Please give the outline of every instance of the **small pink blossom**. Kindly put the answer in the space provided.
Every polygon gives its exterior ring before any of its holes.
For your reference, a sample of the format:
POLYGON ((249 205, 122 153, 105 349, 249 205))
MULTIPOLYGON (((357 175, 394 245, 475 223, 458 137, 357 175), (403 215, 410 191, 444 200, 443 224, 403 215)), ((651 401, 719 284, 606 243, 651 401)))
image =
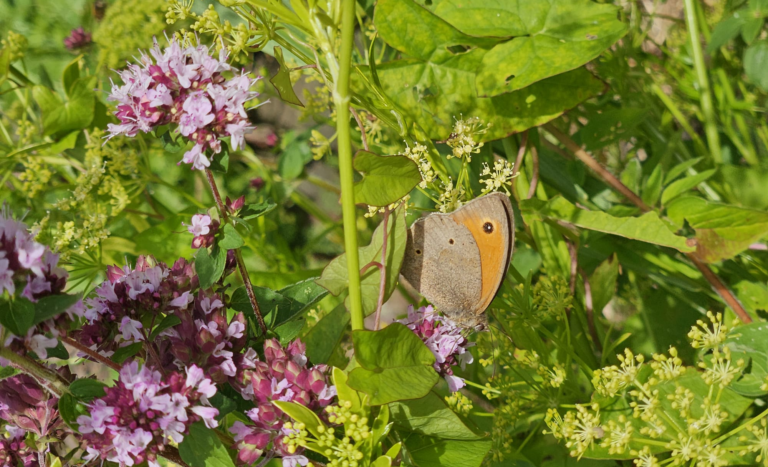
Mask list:
POLYGON ((210 226, 212 221, 210 215, 200 214, 194 214, 191 220, 191 224, 188 228, 188 232, 196 236, 205 235, 210 232, 210 226))

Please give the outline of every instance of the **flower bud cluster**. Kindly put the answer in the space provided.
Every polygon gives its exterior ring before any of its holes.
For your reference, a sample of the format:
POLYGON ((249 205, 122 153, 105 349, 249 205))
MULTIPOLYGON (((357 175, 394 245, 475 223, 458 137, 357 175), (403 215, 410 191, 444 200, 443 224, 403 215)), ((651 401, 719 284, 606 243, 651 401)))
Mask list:
POLYGON ((284 467, 292 467, 297 462, 304 464, 306 460, 294 445, 287 444, 288 437, 292 432, 284 427, 286 422, 290 422, 290 417, 271 403, 275 401, 288 401, 300 404, 314 411, 318 411, 329 404, 336 394, 335 386, 328 386, 324 366, 307 367, 307 358, 305 354, 305 345, 299 340, 294 341, 284 350, 276 339, 270 339, 264 342, 264 360, 260 360, 253 349, 249 349, 243 356, 238 366, 239 370, 233 384, 245 399, 253 401, 256 407, 246 413, 254 425, 247 425, 236 421, 230 429, 234 433, 239 462, 249 465, 269 450, 269 455, 282 457, 284 467))
POLYGON ((25 374, 20 374, 0 380, 0 419, 4 420, 20 430, 31 432, 42 438, 51 435, 59 429, 65 428, 57 410, 58 399, 52 396, 31 377, 25 374))
POLYGON ((152 344, 158 347, 162 367, 168 370, 181 370, 193 364, 204 369, 207 376, 220 383, 237 374, 233 356, 245 347, 245 316, 237 312, 229 323, 225 306, 218 294, 200 288, 194 265, 181 258, 171 267, 150 257, 140 256, 134 268, 113 266, 108 268, 108 279, 96 289, 96 296, 88 300, 86 315, 90 322, 77 336, 83 344, 108 353, 120 346, 147 341, 152 325, 160 323, 163 315, 179 317, 180 323, 161 331, 152 344))
POLYGON ((6 424, 5 429, 7 436, 0 435, 0 465, 7 466, 39 467, 38 457, 36 452, 25 443, 26 432, 22 429, 6 424))
MULTIPOLYGON (((62 293, 66 285, 68 275, 67 271, 58 266, 59 255, 54 253, 47 247, 35 241, 33 233, 28 230, 25 224, 12 218, 5 206, 0 214, 0 297, 5 296, 36 302, 44 297, 62 293)), ((56 346, 58 333, 67 328, 70 321, 84 314, 83 303, 79 301, 59 315, 30 328, 25 336, 15 336, 10 334, 3 344, 18 353, 34 352, 39 358, 47 359, 47 349, 56 346)))
POLYGON ((130 466, 147 461, 151 467, 160 467, 157 458, 166 448, 170 442, 181 443, 191 424, 201 420, 211 429, 219 425, 215 418, 218 414, 218 409, 209 406, 208 399, 216 394, 217 390, 210 379, 205 378, 203 370, 195 366, 188 367, 186 373, 172 372, 165 377, 159 372, 144 366, 140 368, 135 361, 124 366, 120 373, 119 381, 112 387, 106 389, 106 395, 89 403, 89 415, 82 415, 76 418, 90 457, 101 456, 112 462, 130 466))
POLYGON ((142 53, 141 64, 131 64, 119 73, 124 84, 120 86, 113 84, 109 99, 119 103, 115 114, 121 123, 109 125, 110 137, 121 134, 133 137, 140 131, 147 133, 160 126, 170 124, 176 125, 180 134, 196 145, 184 154, 182 161, 193 165, 194 169, 203 170, 211 165, 205 153, 208 149, 218 154, 221 150, 221 138, 230 137, 232 150, 244 147, 244 136, 251 128, 243 105, 259 95, 251 89, 259 78, 253 79, 243 72, 227 80, 222 73, 235 71, 227 62, 226 49, 221 49, 218 58, 212 56, 208 46, 202 45, 184 48, 174 37, 163 51, 156 41, 148 56, 142 53))
POLYGON ((410 305, 407 318, 397 321, 404 324, 423 340, 425 344, 435 356, 436 360, 434 368, 447 382, 451 392, 455 392, 466 385, 462 378, 454 376, 452 367, 459 364, 463 369, 466 364, 472 363, 473 357, 467 349, 475 344, 463 337, 461 328, 445 317, 441 317, 431 306, 423 307, 416 310, 410 305))

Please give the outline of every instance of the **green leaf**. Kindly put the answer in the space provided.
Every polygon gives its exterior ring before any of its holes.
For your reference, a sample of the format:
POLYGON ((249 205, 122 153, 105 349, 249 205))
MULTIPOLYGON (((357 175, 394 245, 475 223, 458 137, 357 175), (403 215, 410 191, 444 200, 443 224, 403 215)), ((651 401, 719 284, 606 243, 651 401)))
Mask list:
POLYGON ((354 168, 365 175, 362 180, 354 184, 354 197, 356 203, 382 207, 394 203, 406 195, 422 180, 418 167, 415 162, 404 156, 382 156, 366 151, 358 151, 354 159, 354 168))
POLYGON ((188 258, 195 255, 196 251, 191 248, 191 240, 189 236, 179 234, 179 230, 186 230, 181 227, 182 222, 189 222, 190 215, 168 215, 164 221, 141 232, 132 239, 137 246, 137 250, 136 254, 151 254, 160 261, 171 264, 180 257, 184 257, 188 258))
POLYGON ((306 346, 306 353, 309 360, 314 364, 323 364, 327 363, 336 347, 340 342, 350 318, 350 316, 343 304, 339 304, 338 306, 316 323, 302 339, 306 346))
POLYGON ((321 434, 320 427, 325 427, 325 426, 318 416, 313 411, 302 405, 297 403, 285 401, 273 401, 272 403, 294 420, 302 423, 306 425, 306 430, 316 438, 320 438, 321 434))
POLYGON ((284 149, 278 162, 278 173, 286 180, 293 180, 300 176, 304 170, 304 166, 312 160, 312 153, 308 141, 308 137, 302 134, 293 138, 284 149))
POLYGON ((706 48, 707 53, 712 54, 721 47, 725 45, 733 39, 738 36, 745 21, 743 17, 738 15, 736 15, 719 22, 713 30, 706 48))
POLYGON ((604 212, 583 210, 576 207, 562 197, 556 197, 545 203, 535 199, 521 201, 520 206, 523 211, 535 212, 543 218, 548 219, 565 221, 582 228, 598 231, 631 239, 676 249, 682 252, 694 251, 693 247, 687 245, 687 239, 673 234, 655 212, 650 212, 638 217, 614 217, 604 212))
POLYGON ((227 414, 232 412, 237 409, 237 405, 235 401, 231 398, 226 396, 219 390, 214 396, 209 399, 211 405, 219 410, 219 415, 215 418, 218 420, 222 420, 227 414))
POLYGON ((659 199, 661 194, 664 175, 661 164, 658 164, 654 169, 646 182, 642 194, 642 200, 649 206, 655 206, 659 199))
POLYGON ((79 63, 82 58, 82 55, 80 55, 67 64, 62 74, 62 83, 67 97, 72 98, 72 90, 75 82, 80 78, 80 74, 79 63))
MULTIPOLYGON (((274 291, 265 287, 254 287, 254 293, 261 312, 268 326, 278 326, 296 317, 312 306, 327 295, 327 291, 315 283, 315 279, 308 279, 288 286, 278 291, 274 291)), ((255 315, 244 287, 240 287, 233 292, 230 302, 230 307, 238 311, 245 313, 248 318, 255 320, 255 315)))
POLYGON ((28 330, 34 324, 35 311, 35 307, 32 302, 23 297, 19 297, 11 301, 2 301, 0 304, 0 324, 17 336, 25 336, 28 330))
POLYGON ((154 341, 160 333, 171 327, 181 324, 181 320, 178 316, 173 314, 169 314, 163 318, 161 322, 152 330, 149 339, 150 341, 154 341))
POLYGON ((415 400, 393 403, 389 405, 395 427, 399 431, 404 431, 446 439, 469 440, 481 439, 483 437, 467 426, 463 420, 447 406, 441 397, 430 391, 425 397, 415 400))
POLYGON ((477 0, 468 5, 460 0, 433 1, 433 12, 463 33, 473 36, 489 36, 506 39, 494 46, 484 57, 477 76, 477 95, 482 96, 491 96, 520 89, 538 81, 579 67, 594 59, 626 33, 628 25, 618 20, 618 8, 609 4, 600 4, 587 0, 545 0, 532 3, 526 0, 477 0))
POLYGON ((589 280, 591 291, 593 309, 597 315, 601 315, 603 310, 613 297, 616 291, 616 283, 618 278, 619 268, 619 261, 614 253, 606 260, 599 265, 592 274, 589 280))
POLYGON ((226 250, 217 245, 213 245, 210 254, 207 248, 200 248, 195 258, 195 269, 199 277, 200 287, 203 289, 207 289, 213 286, 221 277, 223 273, 226 261, 226 250))
POLYGON ((415 399, 425 396, 440 378, 433 368, 435 357, 418 336, 405 326, 399 323, 394 323, 379 331, 353 331, 353 339, 356 359, 360 366, 354 369, 349 375, 349 387, 368 394, 371 405, 381 405, 400 400, 415 399))
POLYGON ((744 69, 748 79, 765 91, 768 91, 768 73, 764 72, 768 69, 768 40, 763 39, 755 43, 748 47, 744 55, 744 69))
POLYGON ((61 132, 86 128, 92 122, 94 115, 95 96, 93 90, 96 84, 96 77, 84 77, 76 80, 72 84, 68 100, 64 101, 56 94, 46 87, 39 85, 33 87, 32 94, 42 111, 43 117, 44 135, 46 136, 61 132))
MULTIPOLYGON (((484 62, 488 48, 499 42, 499 38, 475 38, 460 32, 443 20, 410 0, 379 0, 375 11, 374 22, 381 39, 410 57, 377 65, 377 74, 385 95, 420 125, 431 139, 444 140, 451 134, 455 117, 462 115, 477 117, 492 125, 488 132, 478 138, 484 141, 494 140, 548 122, 586 99, 602 92, 604 84, 583 68, 551 77, 521 90, 489 98, 478 98, 476 90, 476 72, 484 62), (466 52, 456 51, 467 48, 466 52)), ((358 67, 364 73, 370 73, 369 67, 358 67)), ((361 88, 356 82, 355 89, 361 88)))
POLYGON ((7 367, 0 367, 0 381, 16 375, 20 373, 21 372, 17 369, 10 366, 5 366, 7 367))
POLYGON ((140 342, 123 347, 118 348, 112 356, 111 360, 118 364, 121 364, 138 353, 142 348, 142 343, 140 342))
POLYGON ((57 358, 63 360, 68 360, 70 357, 68 352, 64 346, 61 342, 57 342, 57 345, 54 347, 46 349, 47 353, 47 358, 57 358))
POLYGON ((79 426, 76 422, 77 416, 87 413, 83 405, 78 402, 71 394, 63 394, 61 398, 59 399, 57 407, 60 415, 67 425, 77 431, 79 426))
POLYGON ((768 330, 765 322, 755 322, 740 326, 730 333, 724 344, 729 347, 732 353, 733 362, 743 358, 750 371, 744 374, 741 378, 731 384, 730 388, 743 396, 752 397, 760 397, 765 395, 768 391, 761 389, 768 376, 768 341, 766 337, 768 330))
POLYGON ((179 452, 182 459, 191 467, 236 467, 226 448, 216 434, 214 430, 206 427, 203 422, 198 422, 191 425, 188 434, 179 446, 179 452))
POLYGON ((35 310, 34 316, 33 325, 40 323, 50 318, 53 318, 64 312, 81 300, 81 295, 72 295, 60 294, 58 295, 52 295, 41 298, 34 306, 35 310))
POLYGON ((74 381, 69 385, 69 389, 72 395, 80 399, 88 400, 105 396, 105 389, 106 385, 103 383, 94 379, 81 378, 74 381))
POLYGON ((214 172, 226 174, 228 170, 229 162, 229 152, 226 148, 222 148, 222 151, 211 158, 211 163, 209 169, 214 172))
POLYGON ((231 250, 240 248, 244 245, 244 241, 233 225, 228 223, 224 225, 223 230, 223 237, 218 242, 218 247, 223 250, 231 250))
POLYGON ((342 403, 350 402, 350 411, 359 411, 362 406, 362 402, 360 394, 348 385, 348 377, 341 369, 334 367, 332 371, 332 376, 333 382, 337 389, 338 400, 342 403))
POLYGON ((290 74, 290 70, 286 65, 283 56, 282 48, 278 46, 274 46, 274 56, 279 65, 278 72, 270 80, 282 100, 288 103, 303 107, 304 106, 295 93, 291 81, 290 74))
POLYGON ((305 325, 305 321, 301 319, 289 321, 279 326, 275 327, 274 332, 278 335, 279 341, 282 345, 287 345, 299 335, 305 325))
POLYGON ((685 219, 696 232, 697 248, 698 256, 705 261, 711 263, 732 258, 768 234, 768 212, 738 207, 712 202, 696 197, 684 197, 676 200, 669 205, 667 210, 670 218, 679 224, 685 219))
POLYGON ((441 467, 445 466, 458 467, 479 467, 490 450, 493 442, 489 439, 483 440, 448 440, 419 434, 415 434, 405 439, 405 449, 417 467, 441 467))
POLYGON ((249 220, 255 218, 260 217, 273 210, 277 205, 268 201, 259 203, 247 205, 244 210, 240 212, 240 218, 244 220, 249 220))
MULTIPOLYGON (((405 251, 407 232, 405 216, 402 208, 398 208, 389 215, 387 228, 388 232, 386 259, 386 284, 384 301, 386 301, 396 286, 405 251)), ((346 254, 342 254, 329 263, 316 283, 337 296, 348 288, 348 276, 346 254)), ((375 311, 380 289, 380 269, 374 266, 369 268, 361 278, 363 312, 367 315, 375 311)), ((361 268, 373 261, 381 262, 381 253, 383 242, 383 222, 377 228, 369 245, 359 248, 359 259, 361 268)))
POLYGON ((646 109, 626 107, 627 108, 605 110, 600 113, 591 113, 588 117, 588 123, 578 131, 576 135, 588 150, 593 150, 598 149, 621 139, 627 139, 627 135, 638 125, 644 121, 648 113, 646 109))
POLYGON ((665 205, 677 197, 710 178, 718 170, 716 169, 706 170, 695 175, 689 176, 671 183, 662 193, 661 200, 662 205, 665 205))
POLYGON ((684 173, 704 159, 702 156, 697 158, 689 159, 671 168, 667 174, 664 180, 664 184, 668 184, 679 176, 684 173))

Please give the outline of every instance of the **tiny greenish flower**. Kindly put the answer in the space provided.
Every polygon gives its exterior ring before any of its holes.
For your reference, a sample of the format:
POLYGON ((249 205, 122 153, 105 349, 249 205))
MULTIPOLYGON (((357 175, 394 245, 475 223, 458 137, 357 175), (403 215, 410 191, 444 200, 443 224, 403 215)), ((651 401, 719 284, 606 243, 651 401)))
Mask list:
POLYGON ((427 186, 435 180, 436 175, 426 155, 428 150, 426 146, 416 142, 412 148, 406 142, 406 148, 403 154, 416 163, 419 169, 422 180, 418 185, 423 189, 427 188, 427 186))
POLYGON ((682 365, 682 361, 678 356, 678 350, 674 347, 670 347, 669 352, 669 356, 662 354, 653 354, 653 361, 650 365, 654 371, 654 375, 663 381, 667 380, 671 380, 683 374, 684 368, 682 365))
POLYGON ((765 419, 761 419, 760 426, 752 425, 746 428, 754 437, 754 439, 748 441, 748 451, 757 453, 756 462, 762 462, 763 466, 768 466, 768 430, 766 427, 767 423, 765 419))
POLYGON ((723 467, 729 465, 729 461, 725 457, 727 452, 719 445, 715 445, 705 444, 702 448, 698 457, 696 465, 698 467, 723 467))
POLYGON ((728 413, 721 410, 720 404, 711 404, 710 400, 706 398, 702 407, 704 410, 702 417, 697 420, 692 421, 689 425, 689 434, 700 433, 709 434, 715 432, 719 432, 722 424, 728 418, 728 413))
POLYGON ((681 386, 677 386, 674 394, 667 395, 667 398, 672 401, 671 406, 678 411, 681 417, 685 418, 689 415, 692 403, 695 397, 692 391, 681 386))
POLYGON ((453 181, 449 180, 448 184, 443 186, 443 191, 440 195, 439 200, 439 210, 443 213, 451 212, 457 209, 463 205, 465 200, 465 190, 463 186, 459 186, 454 189, 453 181))
POLYGON ((697 458, 702 448, 701 441, 693 436, 687 436, 683 434, 679 434, 678 439, 669 443, 667 447, 672 449, 671 455, 674 460, 673 465, 685 465, 689 460, 697 458))
POLYGON ((447 156, 448 159, 455 157, 470 162, 472 153, 479 153, 484 144, 476 142, 476 137, 486 133, 491 124, 484 126, 482 121, 477 117, 472 117, 465 120, 461 119, 456 121, 453 131, 446 143, 452 148, 452 154, 447 156))
POLYGON ((724 347, 722 352, 715 348, 709 360, 709 366, 704 362, 699 363, 699 366, 705 370, 701 377, 709 384, 712 385, 716 384, 721 388, 728 386, 741 372, 744 366, 744 360, 738 360, 734 365, 731 358, 730 350, 728 347, 724 347))
POLYGON ((492 170, 487 163, 483 163, 483 170, 481 173, 481 177, 488 177, 480 180, 481 182, 486 185, 483 190, 483 194, 497 191, 502 188, 506 189, 506 186, 511 185, 511 180, 517 176, 514 172, 512 163, 504 159, 496 159, 492 170))
POLYGON ((652 454, 649 447, 645 446, 641 451, 632 451, 630 452, 632 455, 638 457, 634 460, 634 464, 638 467, 657 467, 660 465, 657 458, 652 454))
POLYGON ((701 320, 697 320, 697 325, 692 327, 688 334, 692 348, 712 349, 721 345, 725 340, 729 329, 727 325, 723 324, 723 317, 721 313, 714 315, 711 311, 707 313, 710 323, 701 320), (713 326, 710 328, 709 323, 713 326))
POLYGON ((565 417, 564 424, 567 428, 568 434, 566 445, 571 450, 569 455, 580 459, 592 446, 596 440, 602 439, 605 434, 604 428, 600 425, 599 405, 595 404, 591 407, 594 413, 590 413, 589 409, 585 406, 578 404, 576 406, 576 412, 568 412, 565 417))
POLYGON ((464 416, 468 416, 473 407, 472 401, 463 394, 457 391, 448 396, 445 397, 445 400, 449 407, 456 413, 460 414, 464 416))
POLYGON ((629 406, 633 407, 633 416, 636 418, 640 418, 645 421, 650 421, 655 416, 655 412, 660 404, 658 396, 660 391, 650 389, 650 385, 647 383, 642 387, 643 391, 636 390, 630 391, 630 395, 636 398, 636 400, 631 402, 629 406))
POLYGON ((619 417, 619 423, 612 420, 608 422, 607 431, 608 429, 608 435, 601 444, 600 446, 609 448, 609 454, 621 454, 625 452, 631 442, 634 429, 631 423, 623 415, 619 417))

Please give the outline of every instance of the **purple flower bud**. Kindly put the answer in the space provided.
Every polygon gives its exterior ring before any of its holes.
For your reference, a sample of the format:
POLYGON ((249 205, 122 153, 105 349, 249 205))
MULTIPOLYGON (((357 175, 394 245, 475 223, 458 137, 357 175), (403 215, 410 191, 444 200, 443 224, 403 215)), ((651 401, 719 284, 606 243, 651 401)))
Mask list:
POLYGON ((68 50, 77 50, 85 47, 91 44, 92 41, 90 33, 84 31, 83 27, 79 27, 72 30, 69 36, 64 39, 64 44, 68 50))
POLYGON ((285 378, 288 382, 292 384, 296 384, 297 379, 302 372, 302 368, 297 364, 293 361, 288 361, 285 367, 285 378))
POLYGON ((265 183, 262 177, 256 177, 250 181, 250 185, 254 190, 259 191, 263 187, 265 183))
POLYGON ((306 383, 311 391, 316 394, 320 393, 326 385, 326 379, 323 373, 316 367, 311 369, 306 383))
POLYGON ((275 378, 279 381, 286 377, 285 376, 286 365, 287 361, 284 359, 278 359, 273 361, 270 365, 270 372, 274 378, 275 378))
POLYGON ((240 210, 244 205, 245 201, 245 197, 244 195, 233 201, 230 200, 228 196, 226 199, 226 204, 227 208, 230 213, 234 214, 240 210))
POLYGON ((270 363, 276 359, 286 359, 286 354, 284 350, 280 344, 278 340, 273 338, 265 341, 264 345, 264 349, 265 357, 268 363, 270 363))

